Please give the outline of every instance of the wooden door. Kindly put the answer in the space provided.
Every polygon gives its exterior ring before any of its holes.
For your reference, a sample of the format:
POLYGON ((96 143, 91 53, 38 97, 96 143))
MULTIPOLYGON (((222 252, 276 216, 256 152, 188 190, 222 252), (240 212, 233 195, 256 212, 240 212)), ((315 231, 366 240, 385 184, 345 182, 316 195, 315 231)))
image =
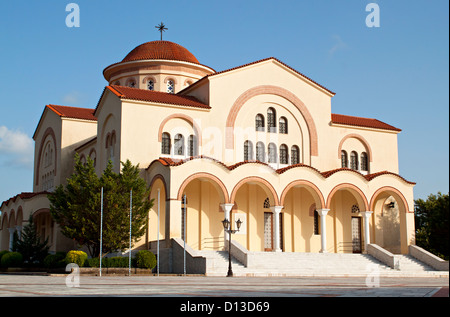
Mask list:
POLYGON ((271 212, 264 212, 264 251, 272 251, 273 249, 273 216, 272 218, 273 213, 271 212))
POLYGON ((362 252, 361 235, 361 218, 359 217, 352 217, 352 243, 353 253, 360 253, 362 252))

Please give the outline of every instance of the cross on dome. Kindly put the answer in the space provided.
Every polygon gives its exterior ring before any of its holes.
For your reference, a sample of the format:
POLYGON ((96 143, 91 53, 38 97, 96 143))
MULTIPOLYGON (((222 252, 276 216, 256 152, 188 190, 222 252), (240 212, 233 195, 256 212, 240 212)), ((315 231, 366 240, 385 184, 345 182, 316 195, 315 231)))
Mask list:
POLYGON ((168 27, 167 29, 163 23, 162 21, 159 25, 155 26, 161 34, 161 42, 162 40, 162 36, 163 32, 166 32, 164 31, 168 29, 168 27))

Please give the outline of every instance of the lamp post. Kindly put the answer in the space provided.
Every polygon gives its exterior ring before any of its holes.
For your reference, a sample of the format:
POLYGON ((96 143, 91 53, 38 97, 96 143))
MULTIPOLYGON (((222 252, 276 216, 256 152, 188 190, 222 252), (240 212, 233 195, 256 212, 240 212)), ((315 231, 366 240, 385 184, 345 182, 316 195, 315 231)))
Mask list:
POLYGON ((236 222, 237 229, 233 230, 231 228, 231 222, 227 219, 225 218, 222 222, 224 229, 228 234, 229 232, 229 253, 229 265, 228 270, 227 277, 233 277, 232 267, 231 262, 231 235, 234 234, 240 230, 240 227, 242 223, 242 222, 239 218, 236 222))

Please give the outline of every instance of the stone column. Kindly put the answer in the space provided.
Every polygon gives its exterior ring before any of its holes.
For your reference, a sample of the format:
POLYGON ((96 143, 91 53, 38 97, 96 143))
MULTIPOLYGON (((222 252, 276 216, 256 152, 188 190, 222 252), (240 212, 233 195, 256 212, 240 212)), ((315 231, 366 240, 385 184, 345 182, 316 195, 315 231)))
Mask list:
POLYGON ((16 228, 18 235, 18 239, 21 239, 22 231, 22 226, 16 226, 16 228))
POLYGON ((269 208, 272 211, 274 219, 274 252, 280 252, 282 251, 280 247, 280 223, 279 221, 280 217, 280 213, 283 208, 283 206, 273 206, 269 208))
POLYGON ((327 253, 326 234, 326 216, 330 209, 319 209, 317 211, 320 217, 320 224, 321 244, 321 248, 320 253, 327 253))
POLYGON ((363 215, 364 221, 364 253, 367 253, 367 245, 370 244, 370 234, 369 221, 371 214, 372 216, 373 211, 368 211, 360 213, 363 215))
MULTIPOLYGON (((230 214, 231 216, 231 211, 234 205, 235 204, 221 204, 220 206, 224 212, 224 219, 228 220, 231 224, 230 214)), ((225 232, 225 229, 224 232, 224 241, 228 241, 229 239, 229 233, 225 232)))
POLYGON ((14 232, 16 231, 15 227, 13 228, 8 228, 9 232, 9 251, 12 251, 13 245, 14 232))
POLYGON ((166 202, 166 220, 165 229, 166 227, 165 235, 166 243, 169 248, 171 242, 171 238, 181 238, 181 231, 182 219, 181 214, 182 200, 171 199, 166 202))

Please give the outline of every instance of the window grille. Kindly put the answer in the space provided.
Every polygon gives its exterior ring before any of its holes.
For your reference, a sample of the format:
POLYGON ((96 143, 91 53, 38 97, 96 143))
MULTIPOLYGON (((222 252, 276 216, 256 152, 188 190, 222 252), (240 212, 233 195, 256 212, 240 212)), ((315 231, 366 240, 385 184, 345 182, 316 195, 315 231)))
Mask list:
POLYGON ((295 145, 291 148, 291 164, 299 164, 300 162, 300 158, 299 160, 300 154, 299 147, 295 145))
POLYGON ((244 144, 244 161, 253 160, 253 147, 252 142, 247 140, 244 144))
POLYGON ((162 148, 161 150, 162 154, 166 154, 170 155, 171 145, 171 143, 170 134, 166 133, 163 133, 162 138, 162 148))
POLYGON ((283 143, 280 147, 280 164, 288 164, 288 147, 284 144, 283 143))
POLYGON ((275 163, 277 162, 277 158, 276 147, 274 143, 270 143, 268 147, 268 163, 275 163))
POLYGON ((257 114, 255 118, 255 125, 256 131, 264 131, 264 116, 261 114, 257 114))

